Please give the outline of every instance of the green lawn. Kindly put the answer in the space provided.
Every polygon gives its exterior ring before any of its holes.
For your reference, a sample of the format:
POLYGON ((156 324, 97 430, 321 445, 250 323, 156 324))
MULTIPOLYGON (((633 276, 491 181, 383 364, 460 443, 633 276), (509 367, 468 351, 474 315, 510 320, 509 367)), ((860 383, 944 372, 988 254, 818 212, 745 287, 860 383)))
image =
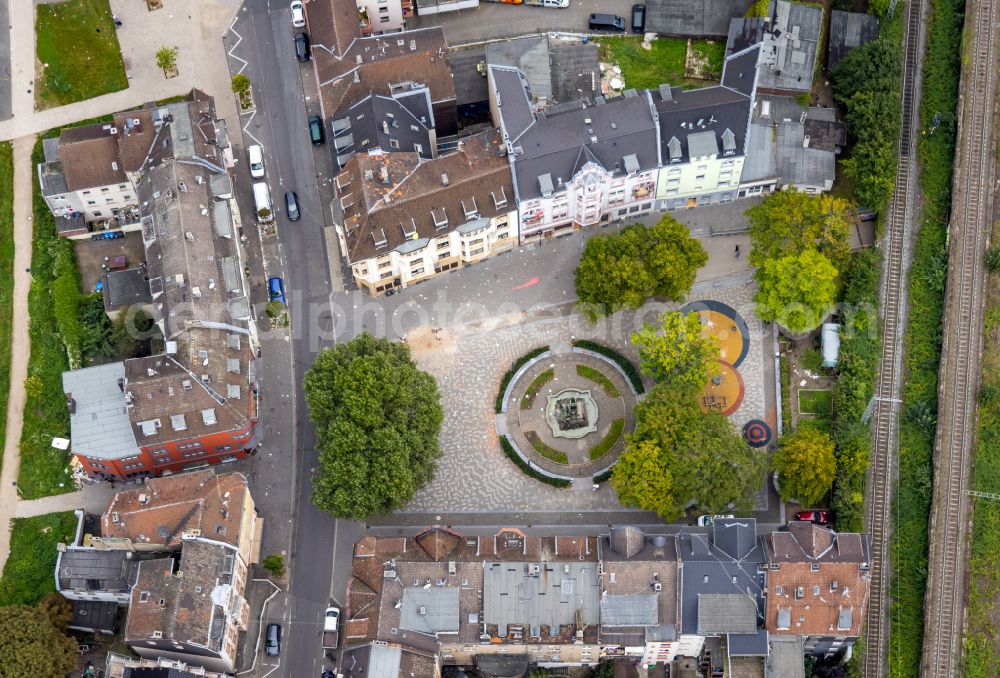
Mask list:
POLYGON ((544 371, 534 378, 526 389, 521 401, 521 409, 526 410, 530 409, 538 392, 550 381, 554 378, 554 371, 550 369, 544 371))
POLYGON ((9 373, 11 356, 10 341, 12 326, 13 264, 14 253, 13 232, 13 169, 12 146, 10 142, 1 142, 0 147, 0 451, 4 446, 8 396, 10 383, 9 373))
MULTIPOLYGON (((654 89, 664 82, 673 85, 704 86, 706 81, 687 78, 685 74, 685 63, 687 48, 687 40, 679 38, 659 38, 653 42, 651 50, 645 50, 641 47, 642 39, 638 37, 608 37, 601 39, 601 60, 616 64, 622 69, 622 76, 627 88, 644 89, 654 89)), ((722 42, 699 41, 693 44, 693 50, 707 60, 716 77, 720 74, 725 46, 722 42)))
POLYGON ((568 456, 563 452, 551 447, 544 443, 534 431, 525 432, 525 436, 529 441, 536 452, 548 459, 557 463, 564 464, 568 464, 568 456))
POLYGON ((127 88, 128 82, 108 0, 70 0, 56 4, 36 4, 36 55, 38 59, 35 97, 36 105, 42 109, 71 103, 127 88))
POLYGON ((618 418, 613 421, 608 433, 604 438, 589 451, 589 456, 592 461, 601 458, 611 450, 616 444, 622 435, 624 428, 624 419, 618 418))
POLYGON ((603 374, 597 370, 588 366, 582 365, 576 365, 576 370, 578 375, 587 379, 603 387, 603 389, 608 397, 615 398, 620 397, 620 393, 611 380, 603 374))
POLYGON ((15 518, 12 522, 10 552, 0 580, 0 605, 22 604, 34 605, 47 593, 54 591, 54 570, 57 557, 56 545, 61 542, 71 543, 75 535, 77 519, 73 512, 62 512, 27 518, 15 518))
POLYGON ((798 391, 799 411, 803 413, 825 417, 829 417, 832 412, 832 390, 818 390, 802 389, 798 391))

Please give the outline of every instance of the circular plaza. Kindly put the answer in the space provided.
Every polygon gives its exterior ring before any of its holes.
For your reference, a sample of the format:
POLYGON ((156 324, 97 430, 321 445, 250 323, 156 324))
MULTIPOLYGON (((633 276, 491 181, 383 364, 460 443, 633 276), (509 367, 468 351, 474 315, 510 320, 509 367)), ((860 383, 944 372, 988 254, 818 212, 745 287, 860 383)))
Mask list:
POLYGON ((613 464, 623 449, 625 435, 634 429, 634 410, 636 396, 627 378, 616 364, 604 356, 588 351, 575 348, 562 353, 547 351, 529 361, 518 370, 503 394, 503 414, 508 438, 522 457, 534 467, 558 476, 577 478, 589 477, 613 464))

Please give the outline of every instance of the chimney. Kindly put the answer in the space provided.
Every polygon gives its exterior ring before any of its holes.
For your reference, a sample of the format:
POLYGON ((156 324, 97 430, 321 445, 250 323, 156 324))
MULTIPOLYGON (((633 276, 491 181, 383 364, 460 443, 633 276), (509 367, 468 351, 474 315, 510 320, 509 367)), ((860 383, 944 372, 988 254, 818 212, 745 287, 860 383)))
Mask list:
POLYGON ((383 166, 380 169, 380 173, 381 181, 385 184, 389 184, 389 179, 387 167, 383 166))
POLYGON ((73 398, 71 393, 67 393, 66 396, 67 402, 67 406, 70 414, 75 414, 76 410, 76 403, 74 398, 73 398))
POLYGON ((450 181, 448 176, 446 172, 441 174, 441 179, 442 185, 446 185, 445 186, 449 185, 450 181))

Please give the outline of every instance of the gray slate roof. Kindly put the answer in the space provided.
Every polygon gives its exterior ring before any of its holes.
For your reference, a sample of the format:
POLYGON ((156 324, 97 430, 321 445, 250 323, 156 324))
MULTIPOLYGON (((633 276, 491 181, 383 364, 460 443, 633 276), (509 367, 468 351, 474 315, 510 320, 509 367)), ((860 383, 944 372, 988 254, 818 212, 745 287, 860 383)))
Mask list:
POLYGON ((418 152, 422 158, 432 158, 435 150, 431 131, 435 125, 429 91, 426 87, 419 87, 409 91, 395 93, 391 96, 371 94, 355 102, 334 116, 332 122, 331 147, 335 163, 342 168, 356 153, 378 148, 386 152, 418 152))
POLYGON ((698 597, 697 614, 697 631, 700 635, 731 634, 755 634, 757 629, 756 616, 756 599, 740 593, 703 593, 698 597))
POLYGON ((811 87, 817 51, 822 31, 822 9, 784 0, 771 1, 768 17, 732 18, 727 39, 727 55, 735 54, 755 44, 760 44, 762 49, 759 63, 758 88, 806 93, 811 87))
POLYGON ((766 657, 769 652, 768 640, 769 636, 768 632, 762 629, 750 634, 728 634, 727 638, 728 652, 731 657, 743 656, 760 657, 766 657))
POLYGON ((878 35, 879 26, 877 17, 864 13, 857 13, 833 10, 831 14, 828 52, 827 57, 827 69, 831 70, 853 49, 875 39, 878 35))
POLYGON ((497 625, 499 634, 505 637, 507 625, 515 624, 547 625, 554 630, 563 625, 576 624, 577 614, 583 624, 597 624, 599 620, 599 586, 595 562, 579 562, 561 563, 497 562, 489 564, 484 573, 483 603, 484 623, 497 625), (537 575, 531 572, 532 565, 540 569, 537 575))
POLYGON ((73 616, 68 625, 70 628, 88 631, 91 630, 116 632, 116 623, 119 607, 116 602, 86 601, 73 600, 73 616))
POLYGON ((596 43, 584 43, 578 39, 561 39, 549 36, 517 38, 489 44, 486 49, 486 60, 491 65, 506 66, 519 69, 526 78, 533 101, 540 105, 585 100, 591 103, 600 93, 600 74, 598 48, 596 43))
POLYGON ((727 34, 730 19, 742 16, 752 3, 752 0, 647 0, 645 30, 666 35, 675 35, 689 37, 721 37, 727 34))
POLYGON ((70 413, 72 433, 71 449, 73 453, 81 452, 91 457, 115 458, 139 450, 128 415, 124 394, 118 382, 125 377, 124 363, 118 362, 63 373, 63 392, 71 395, 75 403, 75 410, 70 413))
POLYGON ((151 303, 151 297, 144 267, 136 267, 123 270, 109 271, 105 276, 105 283, 103 291, 105 310, 115 310, 135 304, 151 303))
POLYGON ((555 113, 550 110, 536 117, 532 112, 526 89, 526 81, 520 72, 512 69, 490 66, 500 105, 502 131, 515 149, 515 178, 519 201, 542 196, 542 185, 550 181, 556 193, 587 161, 595 161, 608 171, 618 174, 624 173, 625 157, 634 155, 640 171, 658 167, 657 129, 652 114, 652 100, 646 91, 634 96, 619 97, 595 106, 586 106, 582 103, 562 107, 555 113))
POLYGON ((115 550, 68 549, 60 554, 56 576, 61 590, 96 591, 119 593, 128 592, 135 581, 138 562, 132 558, 130 552, 115 550))
POLYGON ((487 77, 477 70, 477 65, 486 62, 486 48, 481 46, 464 48, 456 48, 449 51, 447 56, 454 78, 457 105, 462 106, 486 102, 489 98, 489 89, 487 77))

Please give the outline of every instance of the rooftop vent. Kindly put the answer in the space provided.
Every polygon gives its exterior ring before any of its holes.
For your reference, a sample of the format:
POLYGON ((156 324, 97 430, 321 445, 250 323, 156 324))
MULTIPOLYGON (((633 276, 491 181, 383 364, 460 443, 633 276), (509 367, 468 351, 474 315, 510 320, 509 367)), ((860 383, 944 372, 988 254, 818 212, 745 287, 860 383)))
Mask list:
POLYGON ((140 505, 144 505, 148 503, 150 498, 148 494, 142 493, 141 492, 138 496, 138 501, 140 505))
POLYGON ((450 181, 447 173, 442 173, 441 176, 441 183, 446 186, 449 185, 450 181))

